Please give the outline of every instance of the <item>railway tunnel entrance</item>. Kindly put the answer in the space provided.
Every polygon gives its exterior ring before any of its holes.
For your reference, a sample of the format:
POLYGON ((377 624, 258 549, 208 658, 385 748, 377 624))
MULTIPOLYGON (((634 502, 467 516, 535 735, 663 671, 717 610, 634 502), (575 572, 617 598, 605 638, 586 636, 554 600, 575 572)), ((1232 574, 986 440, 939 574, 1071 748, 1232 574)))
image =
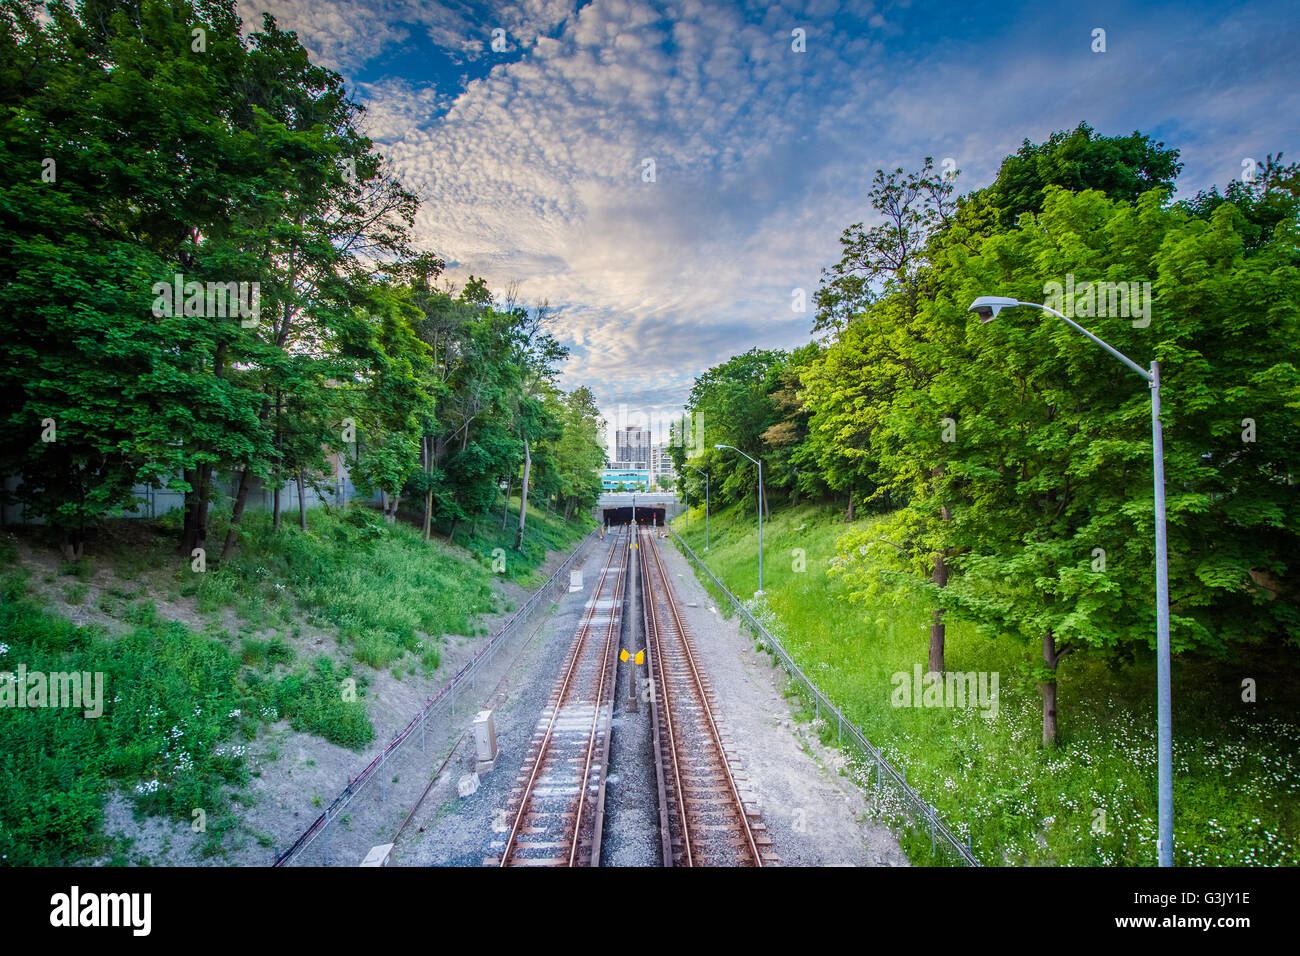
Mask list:
POLYGON ((662 506, 628 506, 604 507, 603 512, 603 523, 608 526, 619 526, 631 524, 634 519, 637 526, 647 526, 662 527, 666 520, 666 508, 662 506), (635 510, 635 519, 632 517, 635 510))

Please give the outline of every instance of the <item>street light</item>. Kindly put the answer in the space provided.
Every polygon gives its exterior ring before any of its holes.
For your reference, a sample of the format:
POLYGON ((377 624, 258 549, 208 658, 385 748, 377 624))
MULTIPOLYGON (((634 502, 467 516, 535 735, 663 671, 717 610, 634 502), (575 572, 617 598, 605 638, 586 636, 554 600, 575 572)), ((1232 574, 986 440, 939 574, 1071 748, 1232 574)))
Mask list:
POLYGON ((1158 362, 1153 360, 1148 371, 1060 312, 1047 306, 1004 297, 981 296, 974 301, 968 310, 979 314, 982 323, 989 323, 1002 309, 1020 306, 1033 307, 1057 316, 1145 379, 1150 387, 1153 452, 1156 566, 1158 741, 1158 862, 1161 867, 1173 866, 1173 819, 1170 660, 1170 631, 1168 581, 1168 566, 1162 430, 1160 423, 1160 372, 1158 362))
POLYGON ((763 595, 762 556, 763 556, 762 547, 763 500, 762 481, 762 463, 733 446, 722 444, 716 444, 715 449, 728 449, 736 451, 758 466, 758 527, 759 531, 758 550, 758 565, 759 587, 756 595, 763 595))
MULTIPOLYGON (((706 483, 706 540, 705 551, 709 551, 709 474, 693 466, 685 465, 685 466, 704 476, 706 483)), ((688 521, 689 519, 689 509, 688 511, 688 521)))

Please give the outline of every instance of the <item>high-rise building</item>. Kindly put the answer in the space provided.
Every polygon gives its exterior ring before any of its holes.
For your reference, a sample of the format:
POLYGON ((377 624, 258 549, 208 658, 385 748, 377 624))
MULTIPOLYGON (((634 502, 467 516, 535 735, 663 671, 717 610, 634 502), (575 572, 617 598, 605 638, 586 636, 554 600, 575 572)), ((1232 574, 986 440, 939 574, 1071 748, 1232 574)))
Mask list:
POLYGON ((675 481, 676 475, 674 463, 669 453, 669 443, 660 441, 652 446, 650 471, 655 481, 661 485, 675 481))
POLYGON ((649 429, 638 426, 628 426, 615 432, 615 459, 613 466, 619 469, 634 469, 649 470, 651 466, 651 433, 649 429))

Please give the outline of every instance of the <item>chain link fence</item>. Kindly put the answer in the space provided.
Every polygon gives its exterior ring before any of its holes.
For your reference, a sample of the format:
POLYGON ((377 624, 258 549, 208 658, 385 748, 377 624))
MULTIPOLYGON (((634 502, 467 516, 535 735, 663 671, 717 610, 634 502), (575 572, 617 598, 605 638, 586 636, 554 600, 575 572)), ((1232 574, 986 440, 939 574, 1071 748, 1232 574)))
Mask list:
MULTIPOLYGON (((444 729, 441 719, 455 721, 458 697, 464 694, 464 688, 475 691, 477 673, 490 668, 496 657, 527 625, 535 612, 560 592, 568 593, 569 573, 580 562, 588 546, 600 534, 597 529, 583 539, 556 570, 475 654, 424 706, 381 752, 356 777, 352 778, 325 810, 287 850, 276 855, 273 865, 278 867, 293 864, 318 838, 322 841, 320 859, 327 866, 335 862, 331 844, 332 830, 345 816, 348 807, 373 781, 378 780, 380 802, 386 802, 384 769, 399 753, 404 744, 416 739, 422 753, 426 751, 430 732, 437 741, 444 729)), ((467 706, 476 706, 472 697, 467 706)))
POLYGON ((800 692, 813 702, 816 717, 835 727, 840 745, 847 744, 857 751, 856 776, 864 785, 873 774, 877 805, 895 809, 920 832, 930 834, 932 855, 952 865, 965 866, 981 866, 968 841, 963 843, 941 819, 937 810, 908 784, 905 773, 895 769, 878 749, 870 743, 860 729, 845 717, 842 713, 795 662, 780 640, 773 635, 716 576, 674 529, 669 528, 678 547, 727 599, 765 647, 777 657, 800 692))

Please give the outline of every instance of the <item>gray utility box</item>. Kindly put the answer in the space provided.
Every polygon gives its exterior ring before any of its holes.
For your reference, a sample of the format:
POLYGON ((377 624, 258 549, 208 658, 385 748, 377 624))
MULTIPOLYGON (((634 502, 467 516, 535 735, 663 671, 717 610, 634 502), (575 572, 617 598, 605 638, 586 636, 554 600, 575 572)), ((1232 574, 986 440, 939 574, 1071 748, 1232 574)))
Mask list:
POLYGON ((473 722, 477 761, 479 774, 492 769, 497 753, 497 746, 493 718, 493 713, 491 709, 478 712, 473 722))

